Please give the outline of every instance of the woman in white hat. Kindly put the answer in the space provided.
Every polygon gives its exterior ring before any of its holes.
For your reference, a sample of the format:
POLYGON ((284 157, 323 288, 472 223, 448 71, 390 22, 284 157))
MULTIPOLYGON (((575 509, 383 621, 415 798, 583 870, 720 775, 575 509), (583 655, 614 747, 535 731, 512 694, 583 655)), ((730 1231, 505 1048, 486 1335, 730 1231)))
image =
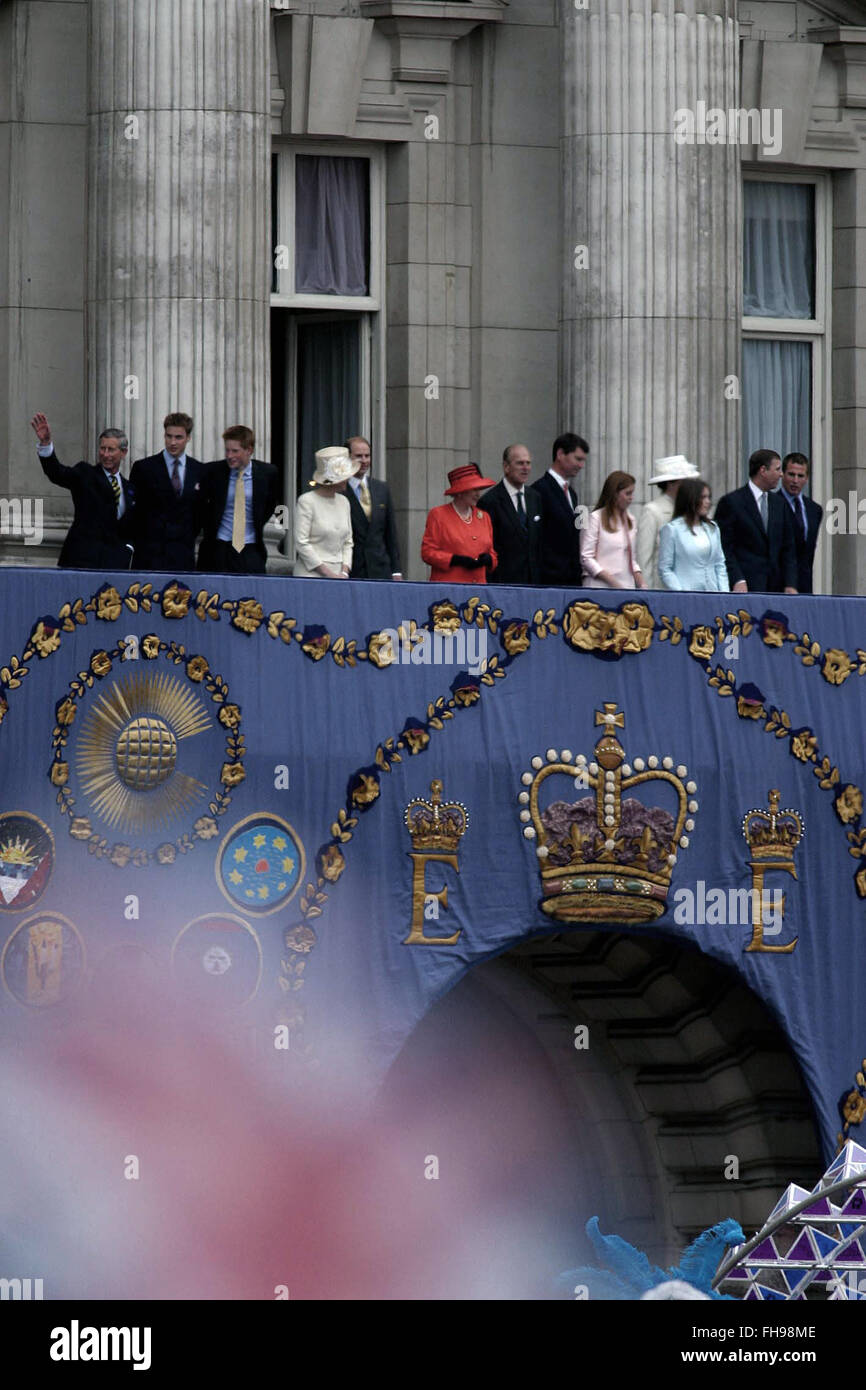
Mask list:
POLYGON ((655 460, 653 474, 648 483, 658 485, 660 494, 643 507, 638 524, 636 547, 637 559, 645 578, 647 587, 657 589, 663 587, 658 570, 658 555, 659 535, 661 528, 673 519, 675 500, 680 484, 684 479, 698 477, 698 469, 681 454, 655 460))
POLYGON ((349 578, 352 562, 353 542, 350 507, 345 494, 347 480, 357 471, 359 461, 353 460, 345 447, 333 446, 315 452, 316 468, 310 484, 311 490, 300 495, 296 502, 294 523, 296 556, 293 573, 295 577, 349 578))

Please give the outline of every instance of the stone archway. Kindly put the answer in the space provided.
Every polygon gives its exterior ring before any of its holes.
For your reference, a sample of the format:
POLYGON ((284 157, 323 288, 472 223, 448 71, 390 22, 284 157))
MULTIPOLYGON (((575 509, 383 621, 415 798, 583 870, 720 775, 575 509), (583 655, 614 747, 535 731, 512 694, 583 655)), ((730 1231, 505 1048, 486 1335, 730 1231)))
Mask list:
POLYGON ((387 1112, 401 1113, 464 1168, 483 1169, 502 1200, 523 1204, 530 1226, 547 1231, 552 1269, 563 1270, 592 1258, 582 1231, 586 1218, 597 1213, 603 1228, 630 1240, 659 1264, 670 1264, 697 1233, 724 1217, 735 1217, 749 1233, 760 1225, 789 1181, 812 1185, 824 1167, 810 1100, 788 1042, 764 1005, 729 969, 696 950, 660 937, 574 931, 530 940, 471 970, 422 1020, 391 1068, 380 1097, 387 1112), (575 1029, 588 1028, 588 1047, 577 1049, 575 1029))

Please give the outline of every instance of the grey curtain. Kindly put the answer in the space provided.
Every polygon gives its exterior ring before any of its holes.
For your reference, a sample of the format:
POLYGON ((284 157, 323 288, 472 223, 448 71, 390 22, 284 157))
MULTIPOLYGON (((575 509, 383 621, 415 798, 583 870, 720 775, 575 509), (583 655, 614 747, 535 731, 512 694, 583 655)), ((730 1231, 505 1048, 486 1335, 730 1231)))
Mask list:
POLYGON ((815 247, 814 185, 807 185, 744 180, 744 315, 807 319, 814 317, 815 247))
POLYGON ((743 381, 742 385, 744 466, 751 453, 760 448, 773 448, 783 457, 789 452, 802 452, 810 459, 812 454, 811 427, 811 344, 807 342, 789 342, 777 340, 744 340, 743 345, 743 381))
POLYGON ((362 158, 297 155, 295 169, 295 288, 297 293, 315 293, 360 296, 369 294, 369 160, 362 158))
POLYGON ((297 327, 298 397, 298 492, 305 489, 315 469, 314 451, 323 447, 342 444, 348 436, 358 433, 360 428, 360 324, 357 318, 317 323, 299 323, 297 327))

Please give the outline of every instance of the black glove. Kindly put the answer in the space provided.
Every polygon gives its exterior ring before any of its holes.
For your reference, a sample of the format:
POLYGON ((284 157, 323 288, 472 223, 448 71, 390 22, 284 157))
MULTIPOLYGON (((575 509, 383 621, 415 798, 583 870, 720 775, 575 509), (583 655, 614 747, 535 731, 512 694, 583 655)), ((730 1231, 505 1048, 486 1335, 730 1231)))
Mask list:
POLYGON ((491 567, 493 562, 492 557, 487 551, 479 555, 475 563, 478 566, 482 566, 486 568, 491 567))
POLYGON ((477 561, 473 558, 464 555, 452 554, 451 567, 457 566, 471 568, 476 567, 477 561))

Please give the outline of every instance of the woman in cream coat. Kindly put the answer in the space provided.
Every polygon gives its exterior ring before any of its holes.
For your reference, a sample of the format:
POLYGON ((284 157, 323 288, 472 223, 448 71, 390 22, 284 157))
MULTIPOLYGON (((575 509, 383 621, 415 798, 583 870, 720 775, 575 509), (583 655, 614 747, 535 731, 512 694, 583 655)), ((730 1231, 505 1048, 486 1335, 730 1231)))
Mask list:
POLYGON ((351 459, 348 449, 335 446, 316 451, 316 470, 311 481, 311 490, 300 495, 296 502, 294 523, 296 556, 293 573, 295 577, 349 578, 352 563, 353 541, 350 506, 345 494, 347 479, 357 471, 358 462, 351 459))
POLYGON ((708 519, 711 496, 710 488, 701 478, 681 482, 677 495, 674 519, 662 528, 660 534, 658 568, 662 584, 666 589, 705 592, 728 592, 730 588, 718 525, 708 519))

